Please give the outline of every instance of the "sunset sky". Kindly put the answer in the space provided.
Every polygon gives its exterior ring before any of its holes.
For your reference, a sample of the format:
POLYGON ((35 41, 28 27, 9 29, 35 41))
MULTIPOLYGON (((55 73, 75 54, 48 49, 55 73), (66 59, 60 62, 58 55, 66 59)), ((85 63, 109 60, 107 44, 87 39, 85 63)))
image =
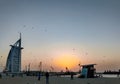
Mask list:
POLYGON ((25 66, 31 64, 31 69, 34 70, 38 70, 38 66, 40 61, 42 62, 43 70, 50 70, 52 65, 54 69, 54 71, 59 71, 64 70, 65 72, 65 67, 67 67, 71 70, 74 71, 78 71, 79 67, 78 64, 93 64, 93 63, 97 64, 96 67, 97 71, 112 70, 116 70, 120 69, 120 0, 0 0, 0 67, 0 71, 2 70, 6 63, 6 61, 9 51, 11 47, 8 45, 13 44, 19 39, 19 32, 23 33, 22 34, 22 45, 24 48, 22 51, 22 70, 25 70, 25 66))

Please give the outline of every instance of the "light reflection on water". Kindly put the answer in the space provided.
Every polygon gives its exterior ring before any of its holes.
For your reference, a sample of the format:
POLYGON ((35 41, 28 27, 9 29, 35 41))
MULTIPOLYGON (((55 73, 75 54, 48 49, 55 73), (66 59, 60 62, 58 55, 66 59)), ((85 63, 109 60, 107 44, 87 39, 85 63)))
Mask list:
MULTIPOLYGON (((120 78, 120 74, 119 76, 116 74, 102 74, 102 77, 107 78, 120 78)), ((63 75, 60 77, 72 77, 69 75, 63 75)), ((80 74, 76 75, 74 75, 74 77, 78 77, 80 74)))
MULTIPOLYGON (((117 78, 118 76, 119 75, 112 74, 104 74, 101 76, 109 78, 117 78)), ((119 76, 119 77, 120 77, 120 76, 119 76)))

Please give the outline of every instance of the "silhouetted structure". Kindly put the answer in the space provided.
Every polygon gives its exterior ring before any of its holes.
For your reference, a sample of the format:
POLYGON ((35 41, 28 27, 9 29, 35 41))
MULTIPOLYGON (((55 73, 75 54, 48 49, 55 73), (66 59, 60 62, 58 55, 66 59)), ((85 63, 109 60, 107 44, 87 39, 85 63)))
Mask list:
POLYGON ((39 72, 38 75, 38 79, 40 82, 41 76, 41 72, 39 72))
POLYGON ((120 70, 116 71, 108 70, 106 70, 102 73, 105 74, 115 74, 119 75, 120 74, 120 70))
POLYGON ((45 73, 46 79, 46 84, 49 84, 49 73, 47 72, 45 73))
POLYGON ((81 75, 82 76, 86 78, 94 78, 95 70, 97 69, 93 68, 95 67, 93 66, 97 64, 89 64, 87 65, 81 65, 82 68, 81 75))
POLYGON ((74 77, 74 73, 72 71, 70 74, 71 75, 71 79, 72 81, 74 77))
POLYGON ((7 72, 14 73, 19 73, 21 70, 21 49, 23 49, 21 46, 21 35, 20 33, 20 38, 15 44, 11 45, 10 44, 11 48, 9 52, 7 60, 6 65, 5 71, 7 72))

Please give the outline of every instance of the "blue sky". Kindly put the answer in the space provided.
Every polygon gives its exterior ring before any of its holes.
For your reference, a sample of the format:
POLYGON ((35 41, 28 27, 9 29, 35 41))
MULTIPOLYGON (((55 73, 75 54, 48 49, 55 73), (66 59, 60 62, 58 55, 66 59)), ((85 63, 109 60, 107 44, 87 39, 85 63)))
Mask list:
MULTIPOLYGON (((120 66, 118 65, 120 60, 118 59, 120 55, 120 44, 119 46, 120 41, 119 36, 120 38, 120 1, 118 0, 1 0, 0 3, 0 43, 1 41, 0 48, 0 56, 2 56, 2 65, 5 65, 6 58, 10 48, 9 45, 15 43, 15 42, 19 37, 19 32, 23 33, 22 34, 22 40, 23 44, 22 45, 24 48, 22 56, 23 58, 22 63, 23 61, 23 69, 25 64, 27 65, 32 60, 32 56, 36 56, 36 60, 38 57, 44 64, 44 60, 48 60, 50 64, 54 66, 55 65, 51 62, 51 58, 54 59, 56 55, 55 52, 69 52, 71 55, 71 51, 77 55, 77 56, 80 60, 82 64, 93 63, 97 63, 98 65, 97 66, 98 70, 113 69, 118 69, 120 66), (87 56, 88 57, 84 56, 87 51, 87 56), (105 63, 100 62, 105 60, 105 63), (75 50, 75 52, 73 52, 73 47, 75 50), (28 62, 25 63, 26 59, 28 62), (43 58, 46 56, 48 58, 43 58)), ((47 66, 48 63, 45 62, 47 66)), ((36 68, 38 66, 34 67, 32 68, 36 68)))

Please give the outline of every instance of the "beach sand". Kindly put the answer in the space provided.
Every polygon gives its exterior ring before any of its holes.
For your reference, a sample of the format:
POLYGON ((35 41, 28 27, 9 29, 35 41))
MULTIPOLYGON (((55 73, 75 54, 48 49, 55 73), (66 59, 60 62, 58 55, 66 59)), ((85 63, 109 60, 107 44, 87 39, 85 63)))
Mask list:
MULTIPOLYGON (((52 76, 51 78, 50 76, 49 83, 50 84, 120 84, 120 78, 90 78, 86 79, 80 78, 75 78, 72 80, 68 77, 60 77, 52 76)), ((46 84, 46 81, 44 75, 39 82, 37 79, 37 77, 30 77, 24 76, 26 77, 15 77, 11 78, 13 77, 8 77, 0 79, 0 84, 46 84)))

